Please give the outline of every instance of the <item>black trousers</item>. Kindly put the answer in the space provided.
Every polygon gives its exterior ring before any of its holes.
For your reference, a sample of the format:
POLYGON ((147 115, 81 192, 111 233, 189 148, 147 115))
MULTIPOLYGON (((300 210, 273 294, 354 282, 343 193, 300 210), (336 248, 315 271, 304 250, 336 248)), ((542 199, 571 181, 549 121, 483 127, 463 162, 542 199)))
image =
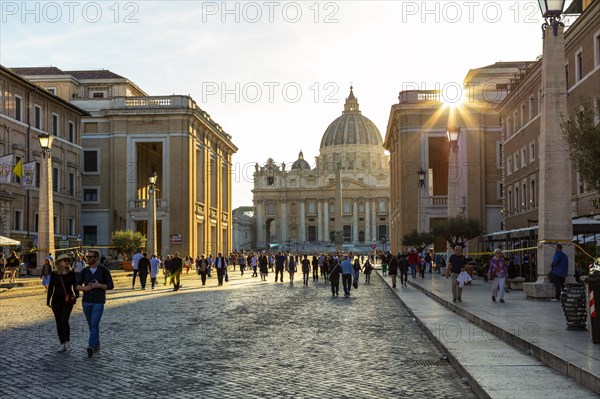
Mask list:
POLYGON ((332 294, 339 294, 339 276, 336 278, 330 278, 330 282, 331 286, 332 294))
POLYGON ((217 268, 216 271, 217 269, 218 284, 221 285, 223 284, 223 280, 225 272, 225 269, 223 268, 217 268))
POLYGON ((565 283, 565 277, 559 277, 555 275, 554 278, 555 294, 555 298, 560 300, 562 290, 564 289, 565 283))
POLYGON ((342 274, 342 279, 344 292, 349 295, 352 287, 352 274, 342 274))
POLYGON ((202 285, 205 285, 206 283, 207 273, 206 271, 202 272, 201 270, 200 275, 202 283, 202 285))
POLYGON ((65 304, 61 306, 53 306, 52 308, 56 322, 57 332, 61 345, 68 341, 70 341, 70 327, 69 323, 70 315, 74 306, 65 304))
POLYGON ((145 289, 147 280, 148 273, 140 272, 139 275, 140 282, 142 289, 145 289))
POLYGON ((401 285, 402 285, 408 281, 408 269, 404 270, 401 267, 400 269, 400 279, 401 285))
POLYGON ((303 283, 307 285, 308 285, 309 276, 309 272, 307 271, 305 272, 303 272, 303 283))
POLYGON ((319 271, 318 266, 314 266, 316 267, 313 267, 313 281, 318 281, 319 273, 319 271))
POLYGON ((136 277, 138 274, 138 270, 136 269, 133 270, 132 289, 135 285, 136 279, 136 277))
POLYGON ((151 288, 154 288, 156 285, 156 277, 151 277, 151 288))
POLYGON ((277 282, 278 278, 279 273, 280 275, 280 281, 283 282, 283 276, 284 270, 283 266, 276 266, 275 269, 275 282, 277 282))

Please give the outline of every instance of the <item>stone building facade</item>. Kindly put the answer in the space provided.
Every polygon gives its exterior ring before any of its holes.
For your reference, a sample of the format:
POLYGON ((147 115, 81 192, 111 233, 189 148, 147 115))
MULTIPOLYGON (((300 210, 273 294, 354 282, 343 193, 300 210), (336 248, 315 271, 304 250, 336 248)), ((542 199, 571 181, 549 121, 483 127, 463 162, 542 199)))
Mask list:
POLYGON ((157 217, 157 246, 159 254, 164 255, 178 251, 183 255, 212 254, 231 251, 232 247, 231 167, 233 154, 238 150, 231 138, 191 97, 182 95, 150 96, 131 81, 108 70, 64 71, 57 68, 15 68, 16 72, 30 79, 90 113, 82 121, 81 128, 82 151, 81 166, 82 178, 81 197, 83 201, 81 226, 84 245, 110 246, 112 232, 118 230, 136 230, 146 234, 150 218, 148 177, 154 173, 158 176, 156 195, 157 217))
MULTIPOLYGON (((40 167, 42 154, 38 138, 40 134, 54 135, 54 139, 51 151, 52 165, 53 215, 56 248, 79 245, 78 236, 81 232, 81 219, 82 189, 80 169, 82 158, 81 133, 80 129, 82 117, 88 115, 85 111, 17 74, 13 70, 0 66, 0 156, 13 154, 13 165, 21 160, 25 163, 36 162, 36 179, 34 188, 27 189, 22 186, 20 178, 13 174, 10 183, 0 184, 0 234, 20 241, 25 255, 33 248, 37 248, 39 183, 40 179, 47 178, 40 167)), ((31 266, 35 265, 36 259, 34 255, 27 258, 31 266)))
MULTIPOLYGON (((503 128, 504 202, 503 208, 505 229, 510 230, 533 226, 538 223, 540 156, 541 112, 543 95, 542 86, 542 59, 524 64, 512 79, 509 94, 499 107, 503 128)), ((579 110, 583 101, 587 100, 594 101, 600 98, 600 0, 584 2, 581 15, 565 32, 565 73, 567 100, 567 111, 570 116, 579 110)), ((572 187, 561 187, 561 182, 556 182, 556 190, 572 190, 572 217, 591 216, 600 213, 599 194, 590 190, 572 165, 572 187)), ((600 110, 597 110, 597 118, 600 124, 600 110)), ((565 143, 564 152, 570 151, 565 143)))
POLYGON ((272 244, 299 250, 329 245, 335 241, 335 211, 336 169, 340 168, 342 192, 341 208, 343 242, 347 245, 357 247, 370 245, 373 239, 381 242, 389 240, 389 177, 388 158, 384 153, 381 134, 372 121, 361 114, 358 101, 351 88, 350 93, 345 102, 343 113, 329 125, 322 137, 319 154, 314 165, 305 160, 302 151, 289 169, 283 164, 270 159, 262 166, 256 165, 253 192, 257 232, 256 237, 258 248, 272 244))
MULTIPOLYGON (((500 62, 495 64, 469 71, 464 80, 462 102, 455 101, 456 96, 437 90, 416 90, 399 92, 399 103, 392 106, 384 145, 390 151, 391 197, 391 247, 394 252, 402 250, 402 237, 415 229, 422 232, 429 231, 437 221, 460 215, 479 220, 487 233, 501 229, 502 217, 502 178, 501 165, 502 132, 496 107, 505 98, 509 80, 523 63, 500 62), (450 147, 447 132, 452 125, 460 129, 456 162, 449 166, 450 147), (448 195, 451 186, 455 195, 451 206, 448 195), (419 174, 424 175, 424 182, 420 183, 419 174), (449 205, 453 210, 449 216, 449 205)), ((435 244, 435 251, 445 252, 446 242, 440 241, 435 244)))

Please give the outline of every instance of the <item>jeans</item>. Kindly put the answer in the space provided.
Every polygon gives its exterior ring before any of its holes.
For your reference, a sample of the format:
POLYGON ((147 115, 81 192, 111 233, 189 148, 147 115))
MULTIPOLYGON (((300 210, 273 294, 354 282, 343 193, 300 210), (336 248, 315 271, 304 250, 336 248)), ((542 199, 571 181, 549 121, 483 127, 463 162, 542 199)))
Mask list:
POLYGON ((330 277, 330 282, 331 286, 332 294, 339 294, 339 274, 337 277, 331 278, 330 277))
POLYGON ((223 278, 225 274, 225 269, 223 268, 217 268, 218 285, 223 285, 223 278))
POLYGON ((145 289, 147 280, 148 273, 144 273, 140 272, 139 275, 140 282, 142 289, 145 289))
POLYGON ((307 271, 305 272, 303 272, 303 283, 304 285, 308 285, 309 276, 309 272, 307 271))
POLYGON ((88 344, 90 348, 95 348, 99 347, 99 324, 103 313, 104 307, 104 303, 95 303, 83 302, 82 304, 83 312, 86 318, 89 327, 90 333, 88 344))
POLYGON ((207 272, 205 271, 201 271, 200 274, 201 279, 202 283, 202 285, 205 285, 206 284, 207 272))
POLYGON ((283 271, 284 267, 282 266, 275 266, 275 282, 277 282, 278 278, 279 274, 280 276, 280 281, 283 282, 283 271))
POLYGON ((408 282, 408 269, 406 269, 400 268, 400 284, 402 285, 408 282))
POLYGON ((411 274, 412 278, 416 278, 416 273, 417 265, 415 264, 411 264, 410 266, 411 274))
POLYGON ((350 294, 350 293, 352 286, 352 274, 342 274, 343 289, 344 289, 345 294, 350 294))
POLYGON ((138 269, 134 269, 133 271, 132 288, 135 286, 136 278, 136 277, 138 274, 138 269))

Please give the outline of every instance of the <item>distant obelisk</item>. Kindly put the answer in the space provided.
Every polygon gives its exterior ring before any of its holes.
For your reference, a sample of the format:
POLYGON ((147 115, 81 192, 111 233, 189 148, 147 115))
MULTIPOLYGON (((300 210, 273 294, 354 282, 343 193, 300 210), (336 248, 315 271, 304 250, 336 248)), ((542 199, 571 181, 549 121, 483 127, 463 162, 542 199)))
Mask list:
POLYGON ((335 203, 335 246, 336 252, 341 252, 343 249, 343 238, 342 215, 342 197, 341 174, 341 164, 338 162, 336 166, 336 180, 335 203))

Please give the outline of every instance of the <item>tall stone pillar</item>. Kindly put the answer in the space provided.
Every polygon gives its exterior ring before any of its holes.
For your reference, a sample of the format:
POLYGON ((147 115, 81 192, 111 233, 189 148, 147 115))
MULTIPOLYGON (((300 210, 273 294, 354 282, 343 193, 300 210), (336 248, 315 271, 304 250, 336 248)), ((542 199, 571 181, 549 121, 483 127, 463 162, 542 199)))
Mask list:
POLYGON ((378 234, 377 227, 377 209, 379 204, 377 199, 375 199, 371 210, 371 230, 372 238, 378 238, 377 235, 378 234))
POLYGON ((280 237, 279 241, 282 245, 283 244, 287 241, 287 205, 285 201, 281 201, 280 206, 280 216, 279 220, 280 226, 280 237))
POLYGON ((365 241, 370 243, 372 239, 371 228, 370 202, 367 198, 367 200, 365 200, 365 241))
POLYGON ((353 239, 353 243, 358 243, 359 239, 358 234, 358 206, 357 199, 353 199, 353 210, 352 208, 353 214, 353 230, 352 235, 353 239))
POLYGON ((305 207, 305 203, 303 199, 300 203, 300 211, 299 230, 300 228, 299 235, 299 240, 302 242, 306 242, 306 220, 305 207))
POLYGON ((558 25, 557 36, 554 35, 552 26, 547 26, 544 33, 542 67, 542 89, 543 95, 540 124, 541 128, 539 142, 540 148, 538 228, 538 246, 536 259, 538 282, 524 284, 524 291, 529 298, 551 298, 555 296, 554 288, 547 279, 556 243, 561 242, 565 253, 569 259, 569 276, 573 276, 574 266, 573 247, 571 243, 573 235, 571 200, 571 167, 568 148, 562 137, 560 127, 563 116, 567 114, 566 102, 567 98, 564 68, 565 60, 564 28, 558 25))
POLYGON ((341 167, 338 163, 336 170, 336 180, 335 203, 335 243, 336 251, 343 251, 343 235, 342 212, 343 201, 342 198, 341 171, 341 167))
POLYGON ((323 215, 324 213, 323 222, 323 235, 324 241, 328 242, 330 241, 329 224, 329 200, 330 199, 326 198, 323 204, 324 208, 323 215))
POLYGON ((256 240, 257 248, 262 245, 266 244, 266 228, 264 216, 264 201, 260 200, 257 200, 256 205, 256 240))
POLYGON ((317 239, 318 241, 322 241, 324 240, 323 235, 323 221, 322 206, 322 202, 319 198, 319 200, 317 200, 317 239))

